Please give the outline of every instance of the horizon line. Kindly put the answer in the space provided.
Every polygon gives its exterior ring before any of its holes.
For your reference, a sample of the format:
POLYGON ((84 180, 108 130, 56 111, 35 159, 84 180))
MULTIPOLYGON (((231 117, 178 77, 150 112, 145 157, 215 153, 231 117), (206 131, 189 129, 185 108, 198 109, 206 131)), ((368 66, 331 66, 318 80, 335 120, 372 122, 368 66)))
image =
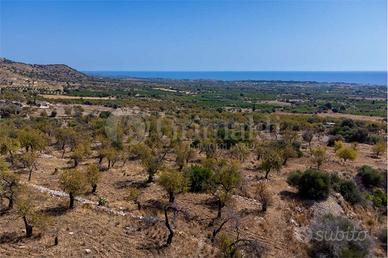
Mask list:
POLYGON ((388 73, 388 71, 386 70, 97 70, 79 69, 79 71, 84 72, 383 72, 388 73))

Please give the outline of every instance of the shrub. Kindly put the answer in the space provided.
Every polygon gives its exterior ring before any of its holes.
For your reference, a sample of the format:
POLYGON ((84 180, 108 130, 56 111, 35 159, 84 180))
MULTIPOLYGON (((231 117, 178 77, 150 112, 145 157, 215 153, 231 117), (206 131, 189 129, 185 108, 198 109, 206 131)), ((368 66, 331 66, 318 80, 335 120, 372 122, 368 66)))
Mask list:
POLYGON ((259 201, 261 203, 262 207, 261 211, 264 212, 266 212, 267 208, 271 205, 273 200, 272 197, 272 196, 268 189, 267 185, 266 185, 262 182, 258 184, 255 191, 255 199, 259 201))
POLYGON ((335 136, 330 136, 327 142, 327 146, 332 147, 335 145, 335 142, 340 141, 342 141, 343 143, 344 139, 342 136, 338 135, 333 135, 335 136))
POLYGON ((99 117, 103 119, 107 119, 111 114, 111 112, 107 111, 102 111, 99 115, 99 117))
POLYGON ((369 187, 378 186, 382 183, 383 179, 383 177, 381 173, 375 169, 367 165, 363 165, 359 170, 358 175, 361 179, 364 186, 369 187))
POLYGON ((126 199, 129 201, 133 201, 137 200, 140 195, 141 195, 141 191, 139 189, 135 188, 130 188, 128 191, 128 195, 126 199))
POLYGON ((375 207, 379 208, 388 206, 387 205, 387 197, 385 192, 379 189, 378 189, 374 191, 373 194, 368 195, 368 199, 372 201, 375 207))
POLYGON ((0 104, 0 117, 4 118, 8 118, 12 116, 13 115, 19 114, 21 112, 21 108, 16 105, 9 103, 5 103, 7 104, 0 104))
POLYGON ((53 110, 50 115, 50 117, 56 117, 57 115, 57 111, 55 110, 53 110))
POLYGON ((347 127, 351 128, 355 127, 355 124, 353 120, 351 119, 345 119, 341 122, 340 126, 343 127, 347 127))
POLYGON ((106 206, 108 203, 108 199, 107 201, 106 197, 100 196, 98 199, 98 206, 106 206))
POLYGON ((361 201, 361 195, 356 185, 353 181, 347 180, 340 182, 340 192, 344 199, 350 203, 353 204, 357 203, 361 201))
POLYGON ((318 170, 314 170, 310 169, 305 171, 301 176, 299 181, 298 188, 300 195, 308 199, 312 199, 316 200, 325 199, 328 197, 330 189, 330 178, 328 174, 324 172, 318 170))
POLYGON ((232 147, 231 152, 232 156, 233 156, 239 160, 241 161, 245 161, 248 156, 250 152, 250 150, 247 146, 246 144, 242 143, 237 143, 236 145, 232 147))
POLYGON ((292 172, 288 175, 287 179, 287 183, 292 186, 298 186, 298 185, 300 181, 301 175, 302 177, 302 172, 299 170, 297 170, 292 172))
POLYGON ((353 122, 347 123, 349 122, 346 122, 339 125, 330 130, 329 134, 338 136, 342 136, 346 141, 347 142, 355 142, 364 143, 368 141, 369 137, 368 130, 364 128, 358 127, 360 126, 353 122))
POLYGON ((342 148, 346 146, 345 145, 343 141, 335 141, 334 146, 334 150, 337 151, 342 148))
POLYGON ((368 142, 370 144, 376 144, 380 142, 384 142, 384 137, 383 137, 379 135, 369 135, 367 143, 368 142))
POLYGON ((309 144, 309 147, 314 136, 313 131, 311 130, 307 130, 303 132, 302 135, 303 140, 309 144))
POLYGON ((242 256, 240 252, 236 247, 232 238, 229 236, 225 234, 221 234, 220 236, 220 240, 219 247, 223 257, 234 257, 232 258, 238 257, 242 257, 242 256))
POLYGON ((206 168, 198 166, 193 166, 189 172, 189 177, 190 191, 193 192, 202 192, 207 190, 209 181, 212 176, 212 171, 208 168, 206 168))
POLYGON ((352 160, 352 161, 356 159, 358 154, 356 149, 352 147, 341 147, 336 151, 336 155, 340 158, 344 160, 345 163, 348 160, 352 160))
POLYGON ((379 142, 377 143, 373 146, 372 151, 376 158, 377 156, 377 159, 380 155, 381 154, 385 153, 387 147, 385 142, 379 142))
POLYGON ((318 148, 311 149, 312 161, 314 163, 317 165, 317 169, 319 170, 323 163, 327 158, 326 149, 325 147, 316 147, 318 148))
POLYGON ((331 173, 330 176, 330 181, 331 187, 334 191, 339 192, 340 192, 340 187, 342 180, 338 175, 337 173, 331 173))
POLYGON ((352 221, 344 217, 336 216, 329 214, 314 220, 311 227, 312 237, 312 243, 311 256, 314 257, 359 257, 357 258, 365 257, 369 254, 369 250, 371 246, 371 240, 367 233, 356 227, 352 221))
POLYGON ((351 134, 351 136, 348 140, 349 142, 353 142, 366 143, 368 141, 369 137, 368 131, 367 130, 363 128, 360 128, 356 130, 351 134))

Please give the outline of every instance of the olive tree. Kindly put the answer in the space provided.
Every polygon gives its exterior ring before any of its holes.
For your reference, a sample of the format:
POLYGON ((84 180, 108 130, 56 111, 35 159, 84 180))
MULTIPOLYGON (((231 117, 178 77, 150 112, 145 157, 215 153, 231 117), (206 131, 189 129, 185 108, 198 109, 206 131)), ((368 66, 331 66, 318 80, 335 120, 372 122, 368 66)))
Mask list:
POLYGON ((243 143, 237 143, 236 145, 232 147, 231 152, 232 155, 240 161, 242 162, 245 161, 248 156, 250 152, 249 148, 243 143))
POLYGON ((66 127, 68 128, 60 128, 56 131, 56 135, 57 143, 60 148, 62 151, 62 157, 64 156, 66 149, 66 147, 70 147, 72 149, 75 147, 77 142, 80 137, 76 131, 72 128, 66 127))
POLYGON ((174 203, 176 195, 187 190, 187 184, 186 179, 183 174, 184 173, 174 170, 163 170, 158 179, 158 183, 165 189, 168 194, 170 203, 174 203))
POLYGON ((90 154, 90 147, 89 143, 85 142, 81 143, 78 143, 75 147, 70 157, 73 159, 74 163, 74 168, 78 166, 78 165, 84 158, 90 154))
POLYGON ((43 150, 46 146, 48 142, 46 136, 40 131, 36 129, 29 128, 25 128, 23 129, 19 129, 17 132, 17 137, 20 143, 21 147, 25 148, 26 152, 30 151, 39 151, 43 150))
POLYGON ((303 140, 308 143, 308 144, 311 150, 311 143, 313 139, 314 135, 312 130, 307 130, 303 132, 302 135, 303 140))
POLYGON ((217 162, 217 163, 214 167, 214 172, 210 181, 211 186, 210 189, 211 193, 216 197, 217 201, 217 215, 216 219, 221 217, 222 209, 230 199, 232 195, 233 195, 235 191, 240 185, 242 181, 242 175, 240 169, 239 163, 235 161, 228 161, 222 160, 217 162))
POLYGON ((185 165, 186 167, 186 165, 193 156, 194 155, 194 151, 193 151, 188 143, 182 142, 175 146, 176 161, 177 167, 178 165, 179 170, 182 170, 185 165))
POLYGON ((87 168, 86 173, 86 183, 92 187, 92 193, 95 193, 97 188, 97 184, 99 180, 100 174, 98 166, 94 164, 90 164, 87 168))
POLYGON ((116 162, 120 159, 120 151, 115 148, 111 147, 107 149, 105 153, 105 156, 108 161, 108 169, 114 166, 116 162))
POLYGON ((255 190, 255 199, 259 201, 261 204, 262 205, 261 210, 262 212, 266 212, 269 205, 270 206, 272 203, 272 198, 271 194, 268 189, 267 185, 263 182, 258 183, 255 190))
POLYGON ((31 194, 24 192, 24 193, 18 196, 16 203, 16 208, 18 216, 23 220, 25 227, 26 237, 29 238, 33 235, 33 231, 34 227, 38 227, 42 228, 45 226, 46 218, 41 214, 33 203, 32 199, 31 194))
POLYGON ((284 161, 283 161, 281 156, 277 151, 273 150, 266 152, 263 156, 262 161, 260 167, 265 173, 265 179, 268 179, 268 176, 270 172, 274 170, 276 171, 280 171, 281 168, 284 161))
POLYGON ((373 153, 376 158, 379 158, 381 154, 385 153, 387 148, 387 144, 385 142, 381 141, 379 142, 378 142, 372 147, 372 151, 373 153))
POLYGON ((327 159, 326 148, 324 147, 318 147, 310 150, 312 155, 311 159, 313 163, 314 163, 317 165, 317 169, 319 170, 323 163, 327 159))
POLYGON ((154 181, 154 176, 163 166, 163 162, 167 152, 155 147, 153 148, 150 147, 144 144, 142 144, 136 147, 136 151, 138 154, 140 158, 142 166, 145 168, 148 175, 147 183, 150 183, 154 181))
POLYGON ((32 176, 32 173, 34 169, 37 169, 37 155, 35 152, 31 151, 23 154, 21 158, 21 161, 25 168, 27 168, 29 173, 28 177, 28 181, 30 181, 32 176))
POLYGON ((0 159, 0 206, 2 202, 3 197, 4 198, 8 200, 8 209, 12 209, 14 204, 15 200, 19 187, 19 180, 18 176, 14 173, 10 172, 7 165, 3 159, 0 159))
POLYGON ((280 147, 278 151, 280 154, 283 161, 282 165, 287 165, 287 161, 291 158, 297 157, 297 153, 295 149, 292 145, 288 143, 283 146, 280 147))
POLYGON ((4 135, 4 136, 0 138, 0 153, 4 155, 8 155, 11 164, 14 164, 15 160, 15 152, 17 152, 18 151, 20 147, 20 143, 18 139, 17 138, 13 138, 7 135, 4 135))
POLYGON ((85 186, 85 178, 84 176, 79 170, 75 169, 70 169, 63 172, 60 178, 60 184, 63 191, 69 194, 69 209, 70 209, 74 208, 74 204, 75 196, 76 196, 84 192, 85 186))

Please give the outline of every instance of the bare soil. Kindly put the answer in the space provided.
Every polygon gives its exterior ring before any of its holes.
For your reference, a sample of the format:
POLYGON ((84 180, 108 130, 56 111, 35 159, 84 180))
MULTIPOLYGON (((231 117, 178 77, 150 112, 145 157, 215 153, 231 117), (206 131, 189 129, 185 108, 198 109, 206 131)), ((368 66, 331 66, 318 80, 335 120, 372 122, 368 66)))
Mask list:
MULTIPOLYGON (((107 171, 101 172, 101 177, 96 194, 87 193, 81 197, 96 202, 100 196, 107 198, 109 208, 126 212, 125 216, 115 215, 103 210, 96 209, 93 205, 77 203, 74 210, 66 210, 67 198, 42 193, 33 188, 34 198, 43 212, 49 216, 49 222, 43 234, 30 239, 24 238, 22 221, 13 210, 0 216, 0 253, 6 256, 21 257, 78 257, 83 256, 98 257, 143 257, 148 256, 189 257, 219 257, 219 250, 210 242, 209 238, 212 228, 207 226, 216 214, 216 208, 208 204, 209 195, 187 193, 177 196, 177 207, 181 207, 192 217, 189 221, 180 215, 175 216, 173 223, 176 234, 170 247, 158 249, 166 240, 168 231, 165 226, 162 210, 155 208, 147 208, 147 204, 168 201, 165 192, 156 184, 151 184, 146 187, 139 186, 146 178, 146 174, 138 161, 130 161, 125 164, 119 163, 107 171), (139 200, 145 208, 138 210, 137 205, 129 199, 130 187, 138 187, 141 192, 139 200), (143 218, 154 217, 159 219, 150 226, 137 217, 143 218), (59 246, 53 245, 55 236, 59 236, 59 246)), ((305 155, 298 159, 291 159, 279 173, 272 173, 267 183, 274 198, 273 203, 265 214, 259 212, 260 204, 250 196, 250 191, 263 175, 256 169, 257 163, 253 156, 244 163, 244 173, 248 191, 247 197, 235 196, 229 206, 238 211, 250 211, 241 217, 240 226, 242 236, 260 241, 265 248, 265 257, 275 257, 306 256, 306 244, 298 238, 298 230, 308 225, 313 213, 311 206, 298 198, 295 189, 286 184, 286 176, 292 171, 298 169, 302 170, 313 165, 306 149, 305 155)), ((60 173, 70 167, 68 153, 62 158, 61 153, 53 149, 50 149, 40 155, 37 170, 33 172, 31 183, 55 190, 61 190, 58 183, 60 173), (55 168, 60 170, 54 175, 55 168)), ((371 157, 371 146, 360 144, 358 148, 360 155, 356 161, 344 164, 336 158, 332 149, 329 150, 330 161, 323 165, 323 170, 339 172, 347 177, 355 176, 358 167, 366 164, 385 170, 387 158, 376 159, 371 157)), ((355 215, 355 219, 363 222, 376 221, 377 214, 358 207, 349 206, 343 207, 355 215)), ((381 226, 381 221, 367 227, 369 231, 375 233, 381 226)), ((83 161, 80 167, 81 171, 89 163, 96 163, 96 158, 83 161)), ((385 255, 383 249, 377 245, 375 255, 385 255)), ((21 175, 22 181, 26 182, 27 176, 26 172, 18 171, 21 175)))

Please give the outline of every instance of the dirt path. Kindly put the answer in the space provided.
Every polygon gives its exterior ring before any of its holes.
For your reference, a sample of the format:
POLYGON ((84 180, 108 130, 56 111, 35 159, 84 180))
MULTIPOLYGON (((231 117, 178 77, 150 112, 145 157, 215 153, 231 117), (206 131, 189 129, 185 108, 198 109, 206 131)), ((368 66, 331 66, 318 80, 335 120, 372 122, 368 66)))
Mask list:
MULTIPOLYGON (((122 216, 129 216, 133 218, 141 220, 144 217, 140 216, 136 216, 132 215, 128 212, 123 211, 121 210, 110 208, 104 206, 100 206, 99 207, 98 202, 92 201, 91 200, 80 197, 75 197, 75 200, 81 203, 82 204, 86 204, 90 205, 95 209, 101 211, 103 211, 113 215, 122 216)), ((42 193, 47 193, 52 196, 60 197, 64 198, 68 198, 68 194, 62 191, 53 190, 42 186, 36 185, 31 183, 23 182, 22 184, 28 185, 29 186, 42 193)))
POLYGON ((76 99, 93 100, 114 100, 117 98, 115 97, 89 97, 87 96, 83 97, 79 96, 61 95, 39 95, 43 97, 43 98, 50 99, 76 99))

